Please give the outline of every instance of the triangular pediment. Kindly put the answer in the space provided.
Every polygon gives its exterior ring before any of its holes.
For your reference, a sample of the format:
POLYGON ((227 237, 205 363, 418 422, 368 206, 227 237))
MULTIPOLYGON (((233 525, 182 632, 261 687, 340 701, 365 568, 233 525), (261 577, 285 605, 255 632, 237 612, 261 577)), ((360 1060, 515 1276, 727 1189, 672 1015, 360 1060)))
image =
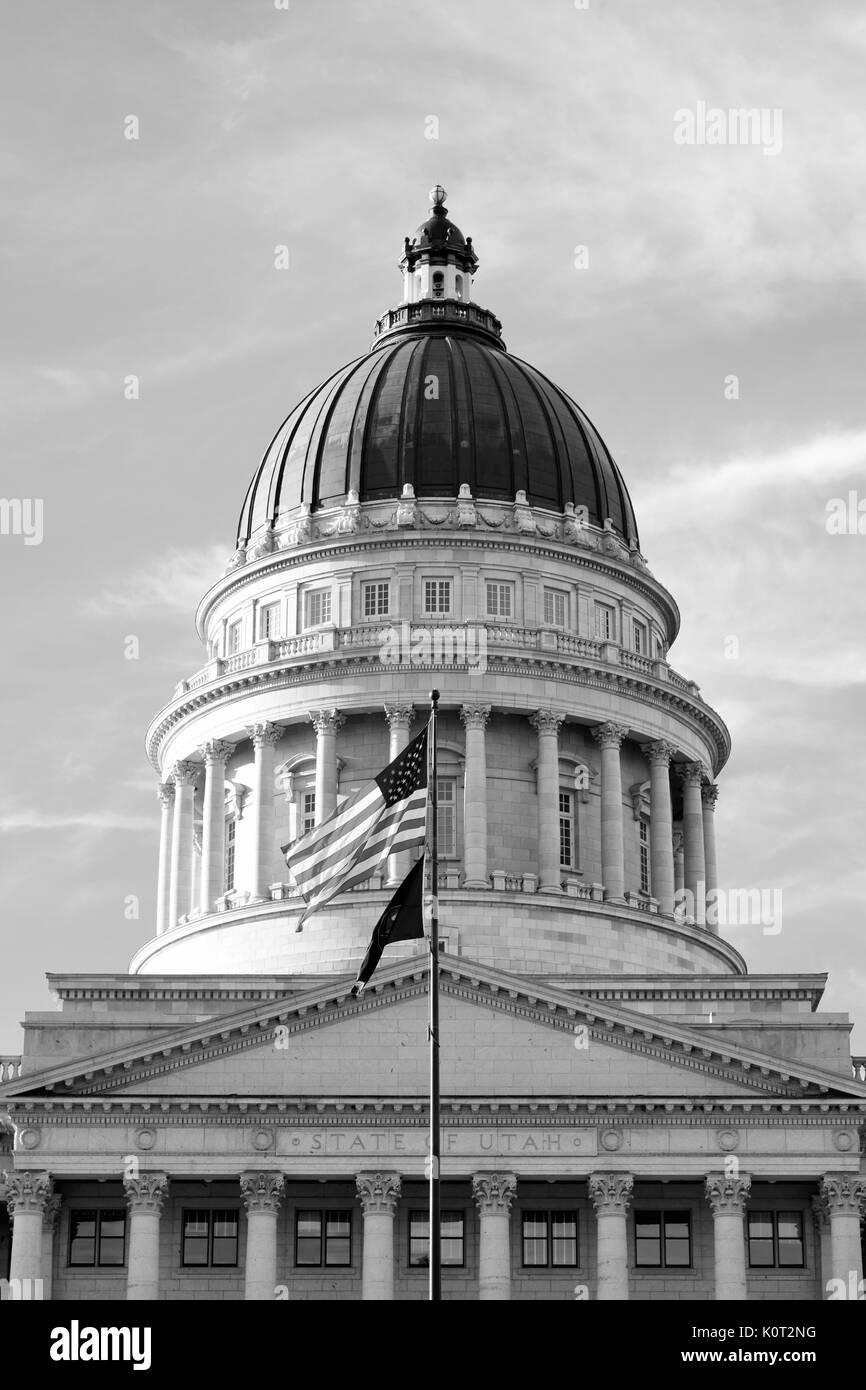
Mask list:
MULTIPOLYGON (((458 958, 443 956, 441 982, 442 1095, 458 1098, 486 1097, 563 1098, 698 1102, 707 1097, 779 1102, 847 1098, 866 1101, 866 1086, 828 1072, 804 1067, 716 1040, 699 1029, 685 1027, 458 958)), ((201 1023, 169 1029, 155 1038, 25 1077, 4 1090, 7 1098, 110 1099, 171 1097, 210 1100, 384 1096, 423 1102, 427 1088, 427 964, 421 957, 380 968, 373 986, 359 999, 351 998, 349 977, 201 1023)))

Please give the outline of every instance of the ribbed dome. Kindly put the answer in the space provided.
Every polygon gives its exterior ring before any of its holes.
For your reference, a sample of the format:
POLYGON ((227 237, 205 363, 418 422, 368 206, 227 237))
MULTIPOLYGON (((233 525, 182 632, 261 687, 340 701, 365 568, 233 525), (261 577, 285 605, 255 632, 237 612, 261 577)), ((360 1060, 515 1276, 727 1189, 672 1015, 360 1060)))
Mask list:
POLYGON ((633 510, 621 475, 596 429, 576 404, 540 372, 471 331, 429 329, 384 338, 369 353, 341 369, 301 401, 284 422, 268 448, 247 493, 239 523, 239 540, 245 542, 260 526, 306 502, 312 508, 339 505, 351 489, 364 501, 399 497, 405 484, 411 484, 417 497, 456 497, 461 484, 468 484, 474 497, 511 501, 523 489, 530 504, 561 511, 566 503, 587 507, 590 521, 599 526, 609 517, 625 541, 638 536, 633 510))

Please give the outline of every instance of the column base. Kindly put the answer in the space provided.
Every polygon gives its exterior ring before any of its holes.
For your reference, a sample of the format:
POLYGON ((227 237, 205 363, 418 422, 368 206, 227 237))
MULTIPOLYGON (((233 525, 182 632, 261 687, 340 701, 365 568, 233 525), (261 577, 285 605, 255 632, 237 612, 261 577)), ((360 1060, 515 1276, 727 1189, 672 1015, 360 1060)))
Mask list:
POLYGON ((461 886, 465 889, 480 890, 490 889, 491 885, 489 880, 477 879, 466 879, 461 886))

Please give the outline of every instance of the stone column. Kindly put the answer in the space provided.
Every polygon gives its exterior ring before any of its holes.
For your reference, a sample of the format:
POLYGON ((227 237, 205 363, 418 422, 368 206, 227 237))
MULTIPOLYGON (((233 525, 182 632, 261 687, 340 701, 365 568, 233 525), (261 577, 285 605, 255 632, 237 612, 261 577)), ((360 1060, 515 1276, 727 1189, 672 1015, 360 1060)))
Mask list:
POLYGON ((362 1301, 392 1301, 394 1297, 394 1217, 401 1190, 401 1176, 392 1172, 364 1172, 356 1175, 356 1185, 363 1212, 362 1283, 362 1301))
POLYGON ((715 1301, 735 1300, 740 1301, 747 1299, 747 1276, 744 1213, 751 1186, 751 1175, 731 1176, 719 1172, 707 1174, 705 1190, 712 1211, 714 1226, 714 1251, 715 1301))
POLYGON ((191 888, 191 877, 194 852, 193 838, 194 790, 199 769, 196 764, 186 761, 177 763, 173 769, 174 791, 174 811, 172 823, 171 861, 167 929, 175 927, 180 916, 188 914, 192 907, 191 888))
POLYGON ((247 1214, 247 1228, 244 1297, 245 1301, 273 1301, 277 1282, 277 1221, 284 1189, 284 1175, 277 1172, 244 1172, 240 1178, 240 1187, 247 1214))
POLYGON ((561 893, 561 880, 559 838, 559 768, 558 735, 564 716, 551 710, 539 710, 529 718, 538 738, 537 779, 538 850, 539 891, 561 893))
POLYGON ((669 771, 670 762, 675 750, 671 744, 660 740, 641 745, 641 750, 650 764, 650 847, 652 895, 658 900, 660 914, 673 916, 675 882, 672 816, 669 771))
POLYGON ((830 1278, 843 1281, 848 1298, 859 1296, 851 1290, 859 1290, 859 1284, 863 1277, 863 1269, 860 1236, 860 1222, 866 1198, 866 1181, 855 1174, 839 1173, 826 1173, 821 1179, 818 1191, 826 1203, 830 1222, 830 1278))
MULTIPOLYGON (((389 728, 389 763, 397 758, 410 741, 410 729, 414 719, 414 706, 410 705, 385 705, 384 709, 389 728)), ((391 886, 395 886, 404 879, 410 868, 410 859, 408 850, 389 856, 387 882, 391 886)))
POLYGON ((479 1269, 479 1300, 511 1300, 511 1273, 510 1206, 516 1194, 517 1182, 516 1174, 509 1172, 491 1172, 472 1175, 472 1190, 479 1212, 480 1234, 479 1269))
POLYGON ((487 861, 487 794, 486 727, 491 711, 491 705, 468 704, 461 706, 460 715, 465 727, 464 814, 464 888, 490 888, 487 861))
POLYGON ((597 1217, 597 1299, 606 1301, 629 1299, 627 1217, 633 1189, 633 1175, 625 1173, 594 1173, 588 1179, 589 1192, 597 1217))
POLYGON ((55 1194, 47 1200, 43 1214, 42 1241, 42 1258, 43 1300, 48 1301, 52 1300, 53 1286, 54 1248, 62 1197, 55 1194))
POLYGON ((316 754, 315 823, 320 825, 337 807, 337 771, 336 734, 345 722, 345 717, 335 708, 309 712, 309 717, 315 727, 317 738, 316 754))
POLYGON ((703 769, 700 763, 694 762, 682 765, 678 770, 682 785, 683 799, 684 877, 684 888, 691 896, 691 909, 686 914, 700 926, 705 923, 705 865, 701 789, 703 769))
POLYGON ((199 906, 202 913, 214 912, 215 900, 223 893, 225 878, 225 773, 227 760, 234 751, 235 745, 219 740, 212 740, 199 749, 205 765, 199 906))
POLYGON ((6 1203, 12 1226, 12 1246, 9 1280, 30 1281, 44 1279, 43 1250, 43 1222, 46 1209, 53 1196, 53 1181, 49 1172, 20 1170, 6 1172, 6 1203))
POLYGON ((164 1173, 151 1172, 123 1178, 129 1212, 127 1301, 157 1300, 159 1292, 159 1236, 161 1212, 168 1188, 168 1179, 164 1173))
POLYGON ((283 729, 273 723, 263 722, 250 727, 247 731, 253 744, 255 762, 251 803, 252 810, 253 864, 250 894, 252 899, 262 899, 267 897, 269 886, 273 882, 275 837, 274 828, 274 782, 275 750, 283 729))
POLYGON ((161 806, 157 899, 156 935, 163 934, 170 924, 170 894, 171 872, 172 830, 172 818, 175 788, 172 780, 159 784, 158 794, 161 806))
POLYGON ((715 890, 718 886, 715 833, 715 807, 718 795, 718 786, 711 783, 704 783, 701 788, 703 837, 704 851, 706 893, 715 890))
POLYGON ((606 900, 623 901, 625 888, 623 825, 623 804, 620 748, 628 730, 610 721, 589 730, 601 749, 601 837, 602 877, 606 900))
POLYGON ((832 1276, 832 1259, 830 1214, 826 1197, 820 1194, 811 1197, 811 1205, 816 1241, 818 1245, 818 1261, 822 1298, 826 1298, 828 1291, 827 1285, 832 1276))
POLYGON ((675 896, 682 893, 685 881, 684 868, 683 836, 681 831, 675 831, 673 837, 674 865, 675 896))

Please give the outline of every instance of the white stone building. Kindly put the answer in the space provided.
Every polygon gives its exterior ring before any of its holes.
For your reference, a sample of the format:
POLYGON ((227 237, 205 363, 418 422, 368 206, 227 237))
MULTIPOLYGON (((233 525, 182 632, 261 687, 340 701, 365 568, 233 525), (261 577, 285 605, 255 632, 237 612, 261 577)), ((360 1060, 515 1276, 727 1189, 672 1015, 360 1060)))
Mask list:
POLYGON ((196 613, 206 664, 178 685, 146 734, 162 802, 157 924, 124 975, 49 976, 62 1010, 27 1015, 22 1057, 0 1059, 0 1111, 6 1118, 0 1210, 0 1274, 42 1280, 45 1297, 160 1299, 426 1298, 426 957, 415 942, 392 948, 360 1001, 348 993, 376 919, 407 861, 295 928, 300 909, 280 850, 383 768, 425 720, 429 687, 440 686, 439 835, 441 852, 444 1297, 454 1299, 821 1299, 831 1279, 860 1281, 866 1072, 850 1054, 848 1018, 819 1011, 825 976, 753 975, 718 926, 741 899, 716 891, 715 786, 730 751, 725 723, 667 659, 679 626, 677 604, 646 566, 627 489, 599 434, 576 404, 538 371, 505 351, 499 320, 475 301, 476 255, 434 190, 430 216, 403 250, 404 301, 378 321, 372 349, 309 393, 278 429, 245 495, 235 553, 196 613))

